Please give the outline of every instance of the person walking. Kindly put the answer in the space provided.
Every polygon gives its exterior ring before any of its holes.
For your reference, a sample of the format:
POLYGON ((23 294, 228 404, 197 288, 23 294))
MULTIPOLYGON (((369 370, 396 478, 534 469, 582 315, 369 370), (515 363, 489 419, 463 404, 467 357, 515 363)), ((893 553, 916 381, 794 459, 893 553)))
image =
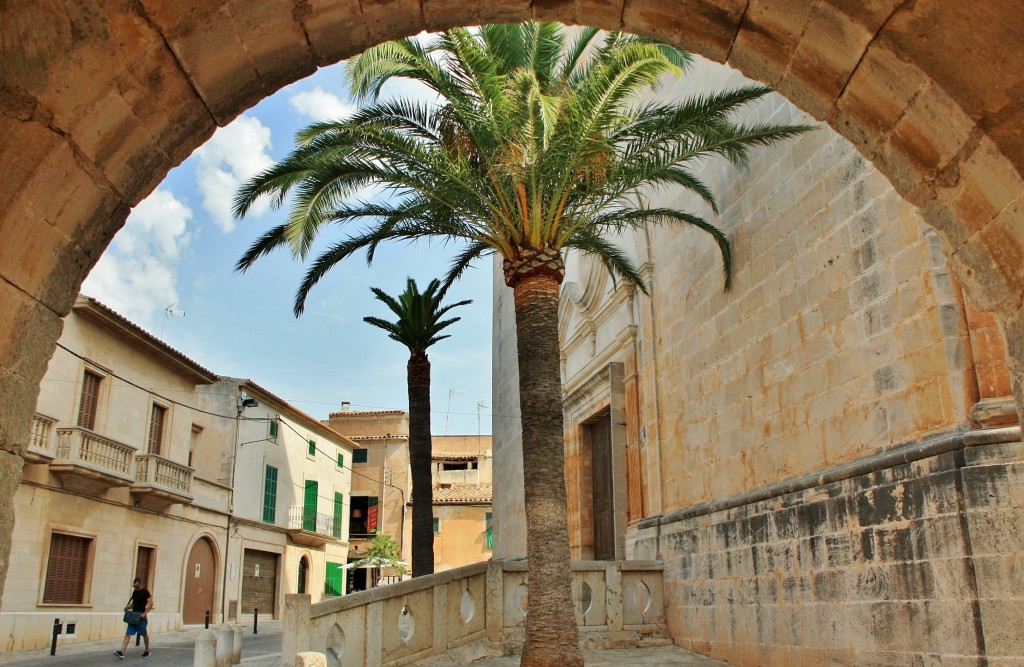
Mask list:
POLYGON ((153 605, 153 598, 149 591, 144 588, 140 579, 136 577, 133 581, 133 591, 130 599, 125 608, 125 620, 127 624, 126 632, 121 649, 114 652, 117 657, 123 660, 131 637, 138 634, 145 639, 145 650, 142 655, 143 659, 151 656, 149 635, 147 631, 148 615, 153 605))

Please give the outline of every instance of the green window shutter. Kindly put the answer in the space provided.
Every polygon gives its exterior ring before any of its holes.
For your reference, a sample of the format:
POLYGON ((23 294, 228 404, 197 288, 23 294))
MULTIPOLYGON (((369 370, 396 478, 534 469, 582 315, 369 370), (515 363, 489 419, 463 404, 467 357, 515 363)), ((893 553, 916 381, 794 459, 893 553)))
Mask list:
POLYGON ((340 452, 337 455, 337 466, 339 469, 344 468, 344 454, 340 452))
POLYGON ((485 514, 486 537, 487 549, 493 549, 493 515, 490 511, 485 514))
POLYGON ((307 480, 305 483, 303 513, 303 524, 302 529, 311 532, 315 532, 316 528, 318 485, 318 481, 307 480))
POLYGON ((268 422, 268 439, 276 439, 278 435, 278 423, 276 419, 273 419, 268 422))
POLYGON ((438 534, 440 533, 440 519, 437 517, 433 517, 432 521, 433 527, 433 533, 438 534))
POLYGON ((263 522, 274 524, 276 519, 276 502, 277 480, 278 471, 275 467, 267 465, 265 468, 265 476, 263 506, 263 522))
POLYGON ((314 440, 310 439, 308 442, 308 447, 307 454, 311 457, 315 457, 316 453, 316 444, 314 440))
POLYGON ((353 464, 366 463, 367 461, 368 450, 364 449, 357 449, 353 451, 353 464))
POLYGON ((485 516, 486 531, 491 531, 493 523, 493 515, 491 512, 487 512, 485 516))
POLYGON ((334 506, 333 523, 332 532, 334 538, 341 538, 342 517, 343 507, 343 494, 335 492, 334 497, 334 506))
POLYGON ((342 587, 343 571, 340 563, 328 562, 326 564, 324 596, 340 596, 342 593, 342 587))

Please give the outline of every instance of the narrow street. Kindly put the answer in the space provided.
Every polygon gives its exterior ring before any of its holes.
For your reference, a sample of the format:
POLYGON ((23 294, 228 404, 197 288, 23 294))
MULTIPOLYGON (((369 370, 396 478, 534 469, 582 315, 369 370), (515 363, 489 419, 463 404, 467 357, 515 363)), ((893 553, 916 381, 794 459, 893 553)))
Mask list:
MULTIPOLYGON (((141 657, 143 646, 136 647, 133 640, 130 644, 123 661, 113 654, 120 646, 121 639, 112 639, 99 642, 58 645, 56 655, 51 656, 48 648, 29 651, 5 653, 0 654, 0 664, 4 667, 50 667, 73 664, 77 667, 91 667, 103 665, 140 663, 163 667, 192 667, 195 639, 204 628, 196 626, 177 632, 154 634, 151 638, 152 656, 144 661, 141 657)), ((253 636, 251 623, 247 626, 242 626, 243 634, 243 665, 262 656, 267 656, 279 653, 281 647, 282 625, 280 621, 260 621, 257 634, 253 636)))

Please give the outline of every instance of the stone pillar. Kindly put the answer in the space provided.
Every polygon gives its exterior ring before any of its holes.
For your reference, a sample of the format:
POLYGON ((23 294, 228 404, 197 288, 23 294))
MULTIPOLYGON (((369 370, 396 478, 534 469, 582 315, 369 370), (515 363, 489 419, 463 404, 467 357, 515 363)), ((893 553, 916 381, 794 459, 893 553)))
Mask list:
POLYGON ((503 636, 503 613, 504 571, 501 560, 488 560, 486 576, 484 609, 485 613, 485 623, 487 640, 492 643, 501 643, 503 636))
POLYGON ((366 651, 365 656, 367 665, 381 665, 383 656, 383 602, 376 601, 370 603, 367 608, 367 616, 365 642, 366 651))
POLYGON ((325 655, 317 652, 299 652, 296 656, 294 663, 294 667, 327 667, 327 659, 325 655))
MULTIPOLYGON (((63 324, 59 310, 67 314, 75 294, 66 295, 58 294, 48 307, 9 282, 0 279, 0 386, 0 600, 8 567, 11 542, 14 525, 13 496, 21 480, 23 463, 21 455, 27 445, 32 417, 37 401, 40 383, 61 332, 63 324)), ((14 238, 5 234, 0 237, 9 239, 14 238)))
POLYGON ((281 664, 289 665, 294 663, 298 653, 307 651, 310 647, 311 607, 311 597, 307 594, 290 594, 285 596, 281 664))
POLYGON ((216 653, 217 637, 213 631, 207 629, 201 631, 196 639, 193 663, 193 667, 216 667, 216 653))
POLYGON ((457 594, 457 586, 449 584, 435 585, 433 591, 433 634, 432 641, 435 654, 443 652, 447 649, 448 637, 448 626, 449 620, 447 612, 448 606, 448 597, 450 590, 453 594, 457 594))
POLYGON ((232 665, 237 665, 241 663, 242 647, 242 628, 237 624, 232 627, 232 665))
POLYGON ((606 564, 605 571, 607 624, 609 633, 621 631, 624 625, 623 614, 623 602, 624 594, 622 583, 621 561, 613 561, 606 564))
POLYGON ((231 667, 232 648, 234 643, 233 636, 233 630, 229 624, 223 623, 218 627, 216 639, 216 663, 217 667, 231 667))

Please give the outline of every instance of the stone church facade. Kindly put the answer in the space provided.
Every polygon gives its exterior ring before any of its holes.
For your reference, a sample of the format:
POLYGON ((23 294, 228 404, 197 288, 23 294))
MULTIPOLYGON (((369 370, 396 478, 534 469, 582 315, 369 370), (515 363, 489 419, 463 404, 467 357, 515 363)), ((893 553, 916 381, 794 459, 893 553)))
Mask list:
MULTIPOLYGON (((826 664, 979 664, 979 659, 1020 661, 1024 653, 1021 570, 1024 465, 1004 343, 991 317, 973 308, 947 264, 938 236, 853 146, 825 126, 795 141, 757 154, 745 170, 714 161, 700 171, 719 198, 718 223, 734 246, 734 287, 725 293, 719 253, 711 238, 693 229, 656 228, 618 238, 649 281, 649 295, 612 280, 600 263, 578 256, 569 257, 560 310, 569 520, 573 559, 663 559, 667 621, 672 639, 686 647, 739 665, 826 664)), ((494 420, 497 558, 525 554, 511 291, 496 279, 494 395, 494 420)), ((661 92, 668 96, 747 82, 727 67, 703 61, 685 81, 661 92)), ((745 122, 811 121, 777 94, 746 115, 745 122)), ((648 196, 652 205, 673 205, 711 215, 698 201, 659 191, 648 196)))

